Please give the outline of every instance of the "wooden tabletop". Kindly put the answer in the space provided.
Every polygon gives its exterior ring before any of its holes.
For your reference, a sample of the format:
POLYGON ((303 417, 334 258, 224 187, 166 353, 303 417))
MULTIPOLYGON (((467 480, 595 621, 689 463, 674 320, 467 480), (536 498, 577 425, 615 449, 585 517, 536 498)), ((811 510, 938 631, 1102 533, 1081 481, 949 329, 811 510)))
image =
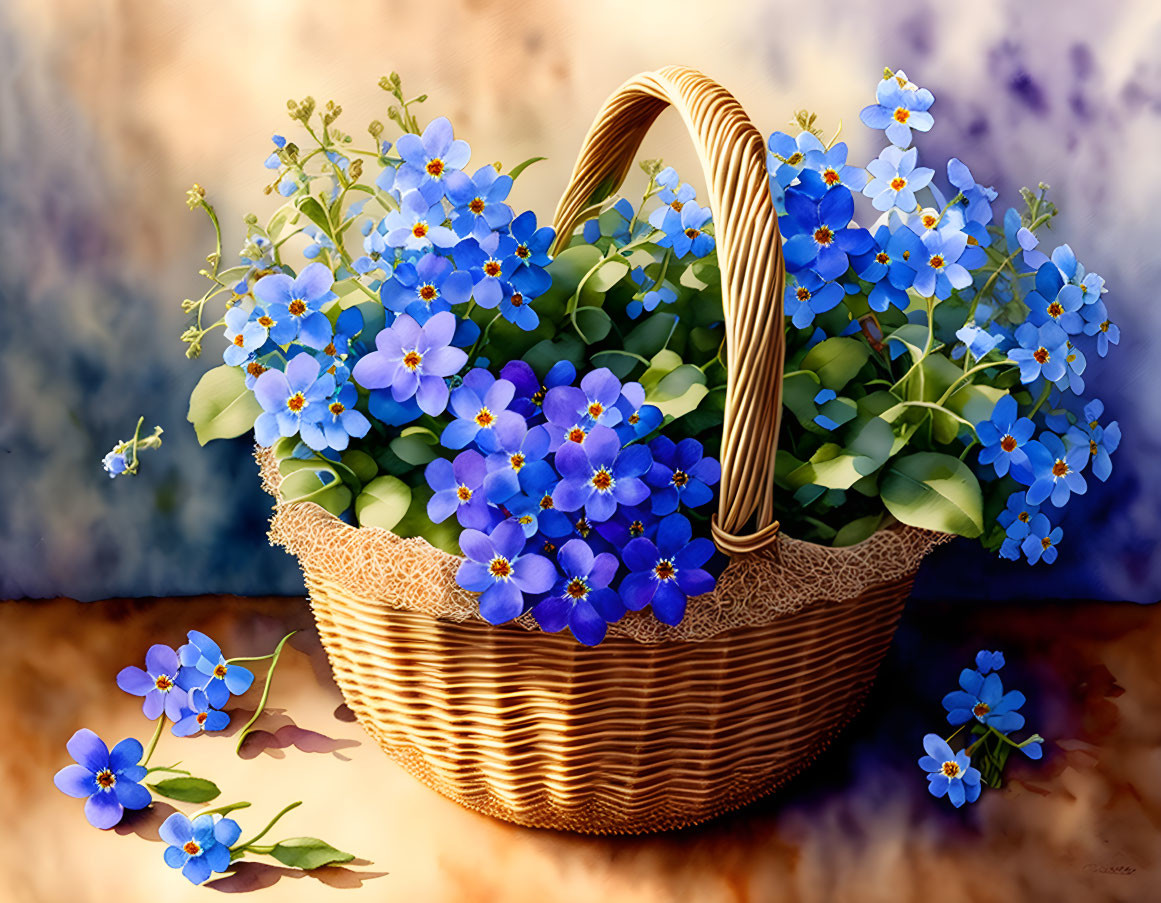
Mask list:
MULTIPOLYGON (((6 779, 0 798, 0 898, 7 903, 179 901, 211 898, 164 865, 157 826, 175 807, 162 801, 104 833, 86 824, 81 803, 54 790, 52 774, 70 762, 64 744, 76 729, 88 726, 110 742, 151 734, 137 700, 116 689, 114 676, 125 665, 141 665, 152 642, 178 646, 192 627, 217 638, 228 656, 263 655, 288 631, 297 629, 275 677, 268 709, 237 756, 234 736, 163 737, 154 762, 175 763, 219 784, 222 802, 245 799, 254 806, 235 815, 248 835, 288 801, 303 800, 271 836, 316 835, 358 857, 352 863, 307 874, 264 860, 215 877, 205 886, 216 892, 250 892, 273 901, 586 901, 869 901, 1150 900, 1161 883, 1161 609, 1124 604, 910 605, 868 706, 835 746, 785 792, 698 829, 641 838, 593 838, 522 829, 470 813, 421 786, 390 762, 353 721, 332 679, 306 603, 298 598, 198 597, 81 604, 67 600, 0 603, 0 772, 6 779), (1005 686, 1026 693, 1029 726, 1050 739, 1043 762, 1013 761, 1008 785, 960 811, 928 796, 918 760, 923 733, 943 730, 941 699, 982 646, 1006 652, 1005 686)), ((232 704, 231 736, 256 707, 260 682, 232 704)))

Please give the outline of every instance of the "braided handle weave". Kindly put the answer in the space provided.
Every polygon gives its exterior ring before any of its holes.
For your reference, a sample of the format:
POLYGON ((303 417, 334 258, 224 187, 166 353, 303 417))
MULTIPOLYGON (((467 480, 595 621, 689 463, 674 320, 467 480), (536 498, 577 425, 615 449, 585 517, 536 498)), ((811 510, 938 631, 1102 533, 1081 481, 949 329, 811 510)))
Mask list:
POLYGON ((603 104, 585 140, 570 180, 555 213, 558 248, 567 242, 577 224, 595 214, 603 203, 625 180, 645 134, 657 117, 670 104, 678 110, 694 140, 704 171, 715 225, 725 321, 728 374, 720 459, 722 467, 718 512, 713 521, 713 537, 720 550, 731 554, 756 551, 773 543, 778 527, 773 515, 773 471, 780 422, 784 347, 783 297, 785 274, 777 218, 768 189, 764 139, 732 95, 698 71, 682 67, 668 67, 631 78, 603 104), (741 532, 756 513, 756 530, 742 536, 741 532))

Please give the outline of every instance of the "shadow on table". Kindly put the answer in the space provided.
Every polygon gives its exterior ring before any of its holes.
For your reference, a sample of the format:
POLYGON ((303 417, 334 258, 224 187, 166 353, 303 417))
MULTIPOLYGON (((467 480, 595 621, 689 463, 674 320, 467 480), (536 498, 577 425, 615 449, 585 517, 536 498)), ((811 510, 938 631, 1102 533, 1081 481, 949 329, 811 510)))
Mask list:
MULTIPOLYGON (((274 885, 284 878, 297 879, 309 877, 329 887, 341 889, 352 889, 361 887, 368 880, 385 876, 388 872, 357 871, 343 866, 328 866, 309 871, 262 863, 245 861, 237 863, 229 874, 207 882, 204 887, 226 893, 241 893, 264 889, 274 885)), ((371 864, 366 860, 352 860, 359 865, 371 864)))
MULTIPOLYGON (((240 759, 253 759, 264 753, 274 758, 283 758, 285 749, 293 747, 302 752, 317 754, 330 754, 343 761, 349 761, 349 757, 340 754, 340 750, 360 746, 359 740, 334 738, 319 732, 299 727, 285 711, 280 709, 267 709, 261 719, 262 728, 250 730, 239 752, 240 759)), ((253 710, 236 709, 230 711, 231 721, 229 726, 219 734, 224 736, 234 736, 254 714, 253 710)))

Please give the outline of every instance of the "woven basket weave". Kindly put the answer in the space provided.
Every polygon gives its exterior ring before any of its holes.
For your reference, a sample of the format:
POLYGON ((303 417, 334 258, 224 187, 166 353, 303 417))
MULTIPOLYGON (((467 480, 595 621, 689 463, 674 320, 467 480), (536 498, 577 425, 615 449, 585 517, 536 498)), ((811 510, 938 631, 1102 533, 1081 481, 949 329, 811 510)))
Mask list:
MULTIPOLYGON (((299 557, 317 623, 337 681, 358 721, 392 758, 425 784, 471 809, 521 824, 591 833, 641 833, 698 823, 770 792, 810 763, 861 705, 890 639, 920 561, 945 536, 895 525, 850 548, 823 547, 781 536, 773 516, 773 469, 781 406, 784 271, 777 222, 767 186, 764 141, 731 95, 697 71, 670 67, 629 80, 605 103, 587 137, 555 218, 559 243, 622 184, 647 129, 668 104, 682 114, 701 157, 715 218, 729 364, 714 542, 732 558, 713 593, 691 600, 684 623, 670 629, 644 611, 626 614, 598 648, 581 647, 570 635, 540 633, 528 616, 498 628, 479 619, 475 598, 454 584, 459 560, 420 539, 402 539, 380 528, 348 526, 313 503, 277 504, 269 538, 299 557)), ((264 486, 277 500, 280 475, 270 452, 259 450, 264 486)))

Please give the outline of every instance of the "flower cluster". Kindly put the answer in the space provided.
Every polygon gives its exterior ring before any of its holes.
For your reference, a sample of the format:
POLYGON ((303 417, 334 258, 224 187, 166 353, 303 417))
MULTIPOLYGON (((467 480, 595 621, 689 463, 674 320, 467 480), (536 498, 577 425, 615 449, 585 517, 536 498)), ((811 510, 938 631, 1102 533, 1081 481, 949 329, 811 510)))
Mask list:
MULTIPOLYGON (((191 629, 187 643, 178 649, 155 643, 145 654, 145 669, 129 665, 117 674, 116 685, 131 695, 144 697, 143 713, 157 724, 147 747, 134 737, 121 740, 111 750, 97 734, 85 727, 75 732, 66 746, 75 763, 64 767, 54 777, 54 785, 68 796, 85 800, 84 814, 91 825, 106 831, 121 822, 126 810, 142 810, 152 805, 153 793, 179 802, 200 803, 211 801, 221 793, 215 784, 176 766, 149 766, 167 720, 173 722, 172 734, 184 738, 201 731, 220 731, 230 723, 229 715, 221 710, 231 696, 246 693, 253 681, 253 673, 223 656, 220 647, 206 634, 191 629), (154 783, 144 783, 152 774, 154 783)), ((174 811, 160 827, 161 838, 168 844, 163 861, 196 885, 225 870, 248 853, 273 855, 282 863, 307 869, 354 858, 314 838, 295 838, 292 845, 256 845, 281 817, 301 803, 287 805, 254 839, 240 844, 241 827, 226 815, 251 804, 240 802, 201 810, 192 817, 174 811)), ((239 734, 238 748, 261 713, 286 636, 271 654, 246 661, 270 660, 262 704, 239 734)))
POLYGON ((919 759, 919 765, 927 774, 929 792, 937 798, 946 796, 956 808, 979 799, 982 786, 999 787, 1004 766, 1011 751, 1016 748, 1033 760, 1043 757, 1043 738, 1036 734, 1017 744, 1008 735, 1023 728, 1026 719, 1019 711, 1025 704, 1025 696, 1017 690, 1005 693, 998 671, 1006 664, 1002 652, 982 650, 976 655, 976 668, 963 670, 959 678, 960 689, 947 694, 942 701, 950 724, 958 729, 946 740, 935 734, 927 734, 922 741, 927 755, 919 759), (949 743, 966 728, 969 738, 957 753, 949 743))
POLYGON ((888 144, 864 169, 848 163, 845 143, 824 144, 806 114, 799 114, 800 135, 772 134, 767 165, 782 232, 788 281, 784 300, 796 390, 783 390, 794 419, 786 418, 797 466, 785 470, 785 482, 805 509, 797 519, 814 539, 828 540, 839 507, 869 526, 881 522, 865 492, 848 492, 877 469, 925 482, 951 478, 963 500, 941 512, 932 492, 893 492, 903 482, 879 478, 885 512, 906 523, 975 537, 1005 558, 1053 562, 1063 535, 1056 512, 1089 487, 1086 472, 1106 481, 1121 434, 1117 422, 1104 422, 1102 402, 1084 397, 1086 363, 1120 340, 1103 300, 1104 279, 1086 270, 1067 243, 1046 254, 1038 236, 1057 212, 1043 193, 1022 192, 1026 211, 992 209, 998 193, 977 182, 965 162, 950 158, 942 186, 935 169, 921 165, 914 137, 933 128, 933 93, 888 69, 860 119, 869 128, 883 131, 888 144), (855 204, 869 203, 867 226, 857 225, 855 204), (990 525, 982 517, 988 507, 1006 510, 990 525))

